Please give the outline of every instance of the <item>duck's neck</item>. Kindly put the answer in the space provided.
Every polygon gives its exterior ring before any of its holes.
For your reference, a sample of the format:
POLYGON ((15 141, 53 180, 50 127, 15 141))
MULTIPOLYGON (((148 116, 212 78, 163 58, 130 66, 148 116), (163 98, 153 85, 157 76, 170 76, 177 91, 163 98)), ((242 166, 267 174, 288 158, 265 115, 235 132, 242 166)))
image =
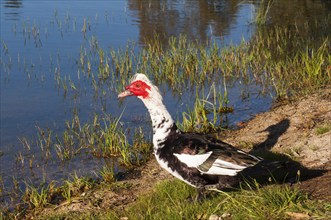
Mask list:
POLYGON ((171 133, 175 132, 179 132, 176 127, 175 123, 170 114, 163 103, 162 100, 153 100, 152 98, 150 99, 143 100, 143 101, 149 112, 152 121, 153 131, 153 141, 154 149, 162 148, 164 142, 171 133))

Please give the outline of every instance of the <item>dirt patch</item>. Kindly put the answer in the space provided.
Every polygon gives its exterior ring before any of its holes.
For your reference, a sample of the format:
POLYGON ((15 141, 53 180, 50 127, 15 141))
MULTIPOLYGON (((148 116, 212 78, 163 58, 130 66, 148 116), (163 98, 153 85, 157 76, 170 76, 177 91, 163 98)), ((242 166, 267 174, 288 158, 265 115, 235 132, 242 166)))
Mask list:
MULTIPOLYGON (((307 168, 321 169, 327 171, 321 176, 301 182, 300 188, 310 193, 311 197, 331 201, 331 130, 326 129, 322 132, 318 132, 318 128, 324 126, 330 126, 331 120, 331 90, 327 89, 321 94, 317 94, 300 100, 293 103, 289 103, 274 107, 271 111, 257 115, 252 120, 240 124, 240 129, 233 131, 228 131, 221 134, 223 140, 234 145, 253 151, 264 150, 284 154, 300 163, 307 168)), ((71 203, 64 202, 54 207, 36 211, 29 216, 38 215, 46 216, 47 214, 90 211, 97 212, 113 208, 124 209, 131 203, 137 200, 139 196, 151 191, 153 187, 156 183, 165 179, 174 178, 160 167, 152 156, 148 163, 125 176, 125 180, 121 180, 111 186, 105 187, 100 187, 84 193, 78 197, 73 199, 71 203)))

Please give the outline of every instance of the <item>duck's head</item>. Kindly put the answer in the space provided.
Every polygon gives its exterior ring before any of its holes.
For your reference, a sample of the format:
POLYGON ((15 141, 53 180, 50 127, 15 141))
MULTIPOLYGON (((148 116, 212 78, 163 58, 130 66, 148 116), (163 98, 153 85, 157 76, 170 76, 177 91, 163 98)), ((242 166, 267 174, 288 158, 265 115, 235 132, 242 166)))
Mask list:
POLYGON ((141 73, 138 73, 133 76, 129 85, 125 87, 125 91, 121 92, 118 96, 118 98, 123 98, 129 96, 135 96, 143 100, 149 99, 155 97, 162 99, 159 94, 158 89, 155 85, 153 85, 146 75, 145 75, 141 73))

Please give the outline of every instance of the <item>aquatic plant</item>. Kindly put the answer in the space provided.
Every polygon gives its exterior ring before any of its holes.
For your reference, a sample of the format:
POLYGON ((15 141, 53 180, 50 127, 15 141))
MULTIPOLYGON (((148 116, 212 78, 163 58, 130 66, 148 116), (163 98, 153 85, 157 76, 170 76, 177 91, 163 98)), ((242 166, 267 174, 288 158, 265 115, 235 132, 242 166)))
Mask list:
POLYGON ((114 170, 114 166, 110 166, 106 165, 107 166, 103 166, 97 173, 96 171, 97 175, 97 176, 101 176, 103 182, 108 183, 113 183, 115 180, 116 179, 115 176, 116 175, 114 170))
MULTIPOLYGON (((130 167, 134 164, 139 164, 141 160, 146 160, 146 157, 149 157, 151 146, 143 133, 141 128, 133 130, 133 137, 132 141, 127 140, 127 136, 130 132, 129 129, 125 129, 120 123, 121 117, 117 118, 114 118, 109 115, 105 115, 101 119, 99 115, 95 114, 92 122, 82 123, 78 115, 76 113, 71 121, 66 121, 66 129, 60 134, 56 134, 49 128, 43 129, 37 126, 38 132, 38 138, 35 143, 29 141, 25 138, 21 138, 20 140, 26 151, 35 151, 35 148, 40 149, 41 155, 40 161, 44 161, 45 164, 50 159, 58 159, 61 161, 65 161, 82 154, 90 154, 96 157, 113 158, 126 167, 130 167)), ((17 156, 17 162, 23 166, 25 158, 20 151, 17 156)), ((29 164, 33 164, 32 160, 29 164)))
POLYGON ((265 25, 267 23, 268 17, 268 12, 270 11, 273 1, 274 0, 262 0, 259 4, 258 8, 254 17, 254 23, 258 25, 265 25))
POLYGON ((46 185, 45 187, 42 183, 39 187, 38 185, 37 187, 32 184, 25 182, 26 189, 22 198, 24 203, 28 204, 30 207, 31 208, 41 208, 45 206, 49 203, 49 197, 50 185, 46 185))
POLYGON ((80 58, 81 74, 90 79, 96 93, 103 94, 107 91, 111 92, 118 91, 124 86, 134 72, 143 72, 149 75, 156 83, 171 89, 175 93, 179 94, 190 89, 193 93, 195 89, 199 90, 213 82, 221 82, 224 77, 229 84, 238 79, 244 82, 261 84, 262 91, 271 87, 275 90, 278 97, 285 97, 313 91, 324 85, 327 79, 330 79, 330 74, 324 74, 330 64, 328 45, 328 37, 319 45, 309 45, 313 42, 305 39, 293 30, 284 29, 278 26, 261 28, 249 42, 243 40, 241 44, 234 46, 222 47, 215 42, 189 42, 185 36, 173 37, 169 39, 167 46, 162 46, 157 36, 152 41, 146 42, 146 46, 137 52, 137 48, 134 43, 130 43, 123 49, 111 50, 107 52, 98 46, 93 46, 81 49, 80 58), (96 60, 92 62, 88 54, 95 54, 96 60), (90 61, 88 66, 86 60, 90 61))
POLYGON ((252 72, 254 72, 254 77, 258 80, 264 78, 266 83, 272 86, 276 93, 278 98, 283 98, 292 97, 309 94, 326 86, 328 81, 331 80, 328 68, 331 63, 329 47, 327 43, 329 38, 324 39, 320 44, 315 45, 316 42, 307 41, 294 33, 286 29, 285 30, 278 27, 266 29, 257 33, 256 37, 252 39, 249 50, 250 56, 254 57, 250 65, 252 72), (264 36, 268 33, 268 37, 264 36))
POLYGON ((192 109, 189 108, 187 111, 182 113, 182 122, 178 121, 179 128, 184 131, 205 133, 216 132, 221 130, 226 127, 223 123, 223 116, 228 113, 233 111, 233 107, 228 107, 228 101, 226 89, 226 85, 224 88, 224 93, 217 93, 215 85, 213 83, 207 95, 204 94, 204 90, 202 90, 201 95, 197 92, 196 99, 194 105, 192 109))

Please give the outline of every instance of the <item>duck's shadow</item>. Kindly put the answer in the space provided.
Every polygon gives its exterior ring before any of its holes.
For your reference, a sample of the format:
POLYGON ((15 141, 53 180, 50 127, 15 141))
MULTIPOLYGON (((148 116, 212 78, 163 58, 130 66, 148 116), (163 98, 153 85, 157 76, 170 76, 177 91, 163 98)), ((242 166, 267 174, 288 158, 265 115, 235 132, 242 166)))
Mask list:
POLYGON ((286 132, 290 126, 290 120, 288 119, 284 119, 277 123, 278 124, 271 125, 267 128, 259 132, 267 132, 269 133, 267 139, 264 141, 260 143, 253 146, 253 149, 251 153, 252 153, 257 150, 262 150, 269 151, 274 147, 278 140, 280 136, 286 132))
POLYGON ((304 181, 313 178, 323 175, 327 170, 319 169, 310 169, 304 166, 297 161, 294 160, 287 155, 279 153, 272 152, 271 150, 276 144, 279 138, 287 131, 290 126, 290 119, 284 119, 276 124, 271 125, 267 128, 260 132, 267 132, 269 133, 266 140, 260 143, 255 144, 252 150, 248 153, 259 156, 266 159, 260 163, 260 166, 256 166, 248 168, 241 172, 241 176, 245 179, 258 179, 260 183, 270 183, 270 176, 273 182, 282 183, 292 183, 300 181, 304 181), (268 170, 266 171, 270 173, 264 179, 262 174, 263 170, 268 170))

